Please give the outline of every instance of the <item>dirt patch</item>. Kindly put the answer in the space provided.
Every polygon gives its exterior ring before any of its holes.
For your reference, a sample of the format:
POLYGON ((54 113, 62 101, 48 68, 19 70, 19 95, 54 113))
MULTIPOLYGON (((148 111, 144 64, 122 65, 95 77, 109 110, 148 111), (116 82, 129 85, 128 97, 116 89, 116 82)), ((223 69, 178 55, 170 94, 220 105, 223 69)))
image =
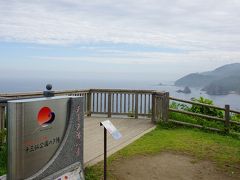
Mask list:
POLYGON ((128 159, 119 160, 115 162, 111 165, 111 172, 117 179, 122 180, 167 180, 235 180, 240 179, 240 174, 235 172, 225 172, 215 166, 212 162, 208 161, 200 161, 189 156, 177 154, 166 152, 157 155, 151 156, 139 156, 128 159))

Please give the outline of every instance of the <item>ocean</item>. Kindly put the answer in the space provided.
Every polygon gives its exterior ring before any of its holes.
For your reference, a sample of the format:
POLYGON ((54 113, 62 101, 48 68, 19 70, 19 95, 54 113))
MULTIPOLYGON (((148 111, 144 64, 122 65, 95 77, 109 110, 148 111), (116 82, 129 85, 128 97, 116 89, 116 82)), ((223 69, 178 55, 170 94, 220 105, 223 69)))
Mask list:
POLYGON ((115 80, 89 79, 84 79, 79 78, 79 80, 72 80, 68 79, 56 80, 52 79, 46 80, 34 79, 36 80, 9 80, 5 81, 1 80, 0 93, 26 92, 37 91, 41 91, 45 90, 45 85, 50 82, 53 86, 53 90, 64 90, 77 89, 100 88, 109 88, 132 89, 140 89, 166 91, 170 92, 170 96, 187 100, 189 100, 194 97, 194 98, 198 98, 201 96, 213 100, 214 104, 222 107, 226 104, 230 105, 231 109, 240 110, 240 95, 235 94, 223 95, 209 95, 204 92, 199 88, 191 88, 191 94, 177 93, 177 90, 185 88, 183 87, 177 87, 173 85, 173 82, 164 82, 162 86, 156 85, 160 82, 146 81, 142 81, 138 80, 134 81, 123 80, 119 80, 113 81, 115 80))

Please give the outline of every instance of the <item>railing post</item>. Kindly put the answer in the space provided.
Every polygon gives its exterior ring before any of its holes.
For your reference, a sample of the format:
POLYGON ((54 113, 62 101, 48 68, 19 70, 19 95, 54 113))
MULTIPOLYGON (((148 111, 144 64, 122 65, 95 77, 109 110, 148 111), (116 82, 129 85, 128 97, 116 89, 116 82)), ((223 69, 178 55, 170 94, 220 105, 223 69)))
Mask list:
POLYGON ((90 90, 89 91, 87 95, 87 116, 91 116, 91 112, 92 100, 92 94, 90 90))
POLYGON ((135 96, 135 119, 138 119, 138 93, 136 93, 135 96))
POLYGON ((4 129, 5 127, 5 107, 4 106, 0 106, 0 130, 4 129))
POLYGON ((164 101, 163 110, 163 120, 164 122, 168 122, 169 116, 169 92, 166 92, 164 95, 164 99, 163 103, 164 101))
POLYGON ((152 122, 155 122, 156 120, 156 94, 154 91, 152 94, 152 122))
POLYGON ((224 123, 225 127, 225 132, 228 133, 229 133, 230 118, 230 105, 225 105, 225 125, 224 123))
POLYGON ((112 95, 112 94, 110 91, 108 94, 108 116, 110 119, 111 115, 111 109, 112 105, 111 103, 112 99, 111 101, 112 97, 111 99, 112 95))

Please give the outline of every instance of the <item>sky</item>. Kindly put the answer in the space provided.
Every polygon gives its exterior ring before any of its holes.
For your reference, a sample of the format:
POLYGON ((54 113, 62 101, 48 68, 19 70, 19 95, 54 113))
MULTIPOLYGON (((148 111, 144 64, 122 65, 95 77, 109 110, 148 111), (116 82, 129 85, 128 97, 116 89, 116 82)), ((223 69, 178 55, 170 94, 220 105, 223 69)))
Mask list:
POLYGON ((54 79, 77 80, 81 79, 88 80, 107 80, 118 81, 131 80, 160 82, 165 81, 174 81, 182 76, 192 72, 199 72, 211 70, 225 64, 240 62, 240 0, 234 0, 124 0, 118 1, 110 0, 0 0, 0 70, 1 74, 0 80, 11 81, 11 79, 22 81, 29 79, 43 79, 50 80, 54 79))

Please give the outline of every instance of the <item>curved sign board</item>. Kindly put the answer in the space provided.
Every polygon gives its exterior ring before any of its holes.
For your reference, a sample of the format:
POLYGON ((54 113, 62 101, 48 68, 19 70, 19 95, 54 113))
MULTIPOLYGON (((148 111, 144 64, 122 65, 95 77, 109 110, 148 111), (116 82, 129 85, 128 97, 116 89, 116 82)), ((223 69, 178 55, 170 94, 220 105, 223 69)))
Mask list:
POLYGON ((77 142, 78 147, 82 146, 83 128, 82 130, 83 122, 83 97, 71 98, 67 96, 61 97, 41 98, 18 100, 8 102, 8 139, 9 149, 8 162, 9 160, 8 169, 8 179, 41 179, 54 174, 56 177, 62 174, 57 172, 75 163, 80 163, 82 160, 82 148, 77 151, 75 146, 77 142), (76 156, 76 153, 79 153, 79 159, 71 156, 76 156), (66 147, 64 146, 68 146, 69 152, 65 151, 66 147), (79 137, 75 136, 79 131, 79 137), (79 115, 75 113, 79 110, 79 115), (58 164, 64 164, 62 165, 56 165, 58 164), (70 158, 70 160, 65 158, 70 158))

